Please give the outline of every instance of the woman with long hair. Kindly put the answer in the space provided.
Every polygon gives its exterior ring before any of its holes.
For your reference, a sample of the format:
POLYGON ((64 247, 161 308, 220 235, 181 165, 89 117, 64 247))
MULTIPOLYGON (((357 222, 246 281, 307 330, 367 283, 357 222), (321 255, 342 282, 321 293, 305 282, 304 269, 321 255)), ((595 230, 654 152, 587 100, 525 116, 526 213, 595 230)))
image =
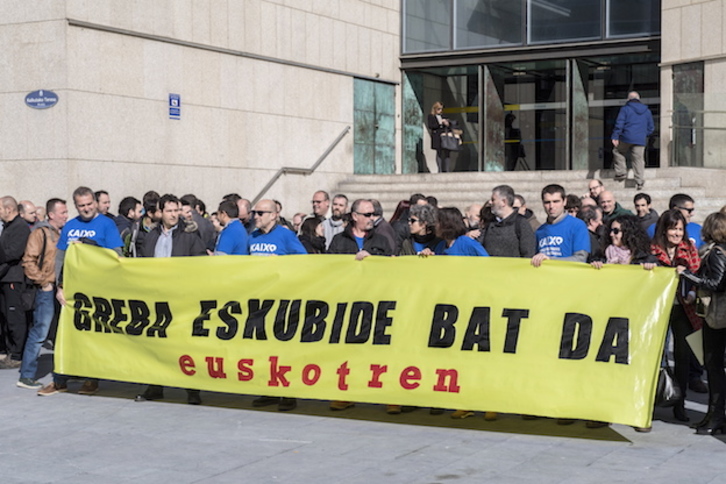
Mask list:
POLYGON ((450 150, 443 149, 441 146, 441 133, 451 126, 450 120, 442 116, 444 106, 441 102, 437 101, 433 105, 427 119, 427 125, 431 133, 431 148, 436 150, 436 161, 439 173, 447 172, 451 171, 450 162, 450 150))
POLYGON ((300 227, 300 232, 298 238, 305 248, 308 254, 320 254, 325 253, 325 240, 322 223, 320 219, 316 217, 310 217, 303 221, 300 227))
POLYGON ((436 227, 436 235, 446 243, 441 255, 468 256, 487 256, 489 255, 481 244, 467 236, 467 228, 464 222, 464 217, 458 208, 452 207, 446 207, 439 209, 436 227))
MULTIPOLYGON (((726 351, 726 319, 712 310, 706 316, 703 334, 704 365, 707 371, 709 394, 709 407, 705 418, 695 426, 697 435, 713 435, 726 433, 726 375, 723 364, 726 351)), ((688 270, 682 271, 681 276, 704 290, 712 292, 712 303, 715 298, 722 298, 726 287, 726 213, 721 212, 713 213, 705 219, 700 236, 709 246, 703 258, 697 275, 688 270)))
MULTIPOLYGON (((673 335, 675 376, 682 393, 681 400, 673 407, 674 417, 678 420, 685 422, 689 420, 685 407, 685 398, 687 390, 689 367, 691 352, 685 337, 702 326, 701 320, 696 314, 694 302, 696 294, 691 284, 682 279, 678 287, 676 298, 670 316, 669 324, 673 335)), ((698 270, 700 263, 698 252, 694 245, 690 242, 686 229, 687 222, 679 209, 671 209, 661 215, 656 225, 655 233, 651 247, 651 253, 658 259, 658 265, 675 268, 680 273, 687 269, 694 273, 698 270)))

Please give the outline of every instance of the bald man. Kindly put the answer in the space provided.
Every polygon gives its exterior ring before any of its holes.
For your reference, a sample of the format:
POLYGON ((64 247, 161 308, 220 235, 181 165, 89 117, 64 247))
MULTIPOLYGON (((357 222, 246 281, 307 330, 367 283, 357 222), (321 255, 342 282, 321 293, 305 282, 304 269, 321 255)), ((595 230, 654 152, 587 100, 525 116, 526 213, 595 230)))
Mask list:
POLYGON ((249 254, 261 256, 278 255, 303 254, 307 254, 307 252, 302 244, 291 230, 278 225, 279 214, 276 203, 272 200, 260 200, 251 212, 254 216, 256 229, 250 235, 249 242, 249 254))
POLYGON ((623 208, 616 200, 612 192, 608 191, 605 191, 600 194, 599 200, 599 204, 603 212, 603 223, 608 224, 613 220, 619 216, 624 215, 634 215, 631 211, 623 208))

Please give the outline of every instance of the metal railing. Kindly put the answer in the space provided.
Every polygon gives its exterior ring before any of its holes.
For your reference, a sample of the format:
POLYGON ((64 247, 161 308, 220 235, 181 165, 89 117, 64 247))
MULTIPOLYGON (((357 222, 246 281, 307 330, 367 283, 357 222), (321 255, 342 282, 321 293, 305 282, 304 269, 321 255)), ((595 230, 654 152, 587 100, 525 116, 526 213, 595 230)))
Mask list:
POLYGON ((312 174, 327 157, 343 138, 350 130, 352 126, 347 126, 343 130, 317 160, 311 168, 289 167, 280 167, 270 180, 252 201, 253 206, 261 199, 283 174, 293 174, 306 176, 312 174))

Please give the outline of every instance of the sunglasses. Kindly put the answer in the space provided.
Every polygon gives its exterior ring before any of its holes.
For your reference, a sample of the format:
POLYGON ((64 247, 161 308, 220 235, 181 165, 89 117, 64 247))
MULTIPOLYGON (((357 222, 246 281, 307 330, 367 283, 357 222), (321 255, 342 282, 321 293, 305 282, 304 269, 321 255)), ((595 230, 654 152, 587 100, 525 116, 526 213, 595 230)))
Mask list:
POLYGON ((415 223, 419 222, 419 219, 414 218, 410 218, 409 217, 408 222, 412 224, 415 223))
POLYGON ((365 213, 355 212, 356 213, 364 217, 372 217, 374 214, 374 212, 365 213))
POLYGON ((265 211, 257 210, 253 210, 249 213, 251 213, 257 216, 262 216, 263 214, 272 213, 274 212, 270 211, 265 211))
POLYGON ((678 206, 680 207, 676 207, 680 210, 686 211, 688 214, 692 214, 695 209, 696 208, 688 208, 682 207, 678 206))
POLYGON ((617 235, 617 234, 621 233, 621 229, 616 227, 610 229, 610 233, 617 235))

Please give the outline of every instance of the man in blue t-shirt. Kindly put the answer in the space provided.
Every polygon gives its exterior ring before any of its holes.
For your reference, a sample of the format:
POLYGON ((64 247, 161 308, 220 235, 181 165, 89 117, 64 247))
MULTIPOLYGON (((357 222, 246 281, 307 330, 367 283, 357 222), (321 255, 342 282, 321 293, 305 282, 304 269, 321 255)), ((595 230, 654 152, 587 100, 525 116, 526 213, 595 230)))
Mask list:
MULTIPOLYGON (((692 214, 695 209, 695 203, 693 198, 686 194, 680 193, 672 196, 669 201, 669 209, 677 209, 681 211, 687 223, 686 228, 689 240, 693 243, 698 250, 704 243, 701 237, 701 225, 691 222, 692 214)), ((649 226, 647 230, 648 235, 651 239, 655 236, 656 222, 649 226)))
POLYGON ((230 201, 223 201, 219 206, 217 213, 218 219, 223 228, 219 235, 214 251, 214 255, 249 255, 247 231, 238 217, 239 211, 237 203, 230 201))
POLYGON ((290 230, 278 225, 279 214, 277 206, 273 200, 260 200, 251 212, 255 217, 255 222, 256 228, 250 235, 248 242, 250 255, 259 255, 263 256, 278 255, 307 254, 306 250, 295 234, 290 230))
POLYGON ((538 228, 535 234, 537 243, 537 253, 532 259, 532 266, 539 267, 544 260, 553 259, 586 262, 591 246, 587 227, 583 221, 569 215, 565 209, 565 200, 566 196, 564 188, 559 185, 553 184, 545 187, 542 191, 542 201, 547 217, 546 222, 538 228))
MULTIPOLYGON (((56 262, 57 292, 56 297, 63 306, 67 303, 64 297, 62 278, 65 253, 70 244, 77 242, 83 239, 91 241, 101 247, 114 250, 120 257, 123 243, 114 221, 110 218, 99 214, 98 205, 94 193, 90 188, 81 186, 73 192, 74 203, 79 215, 64 225, 57 244, 56 262)), ((70 376, 53 373, 53 382, 38 390, 38 395, 46 396, 61 392, 67 391, 67 383, 70 376)), ((98 379, 87 379, 77 393, 90 395, 96 393, 98 389, 98 379)))

